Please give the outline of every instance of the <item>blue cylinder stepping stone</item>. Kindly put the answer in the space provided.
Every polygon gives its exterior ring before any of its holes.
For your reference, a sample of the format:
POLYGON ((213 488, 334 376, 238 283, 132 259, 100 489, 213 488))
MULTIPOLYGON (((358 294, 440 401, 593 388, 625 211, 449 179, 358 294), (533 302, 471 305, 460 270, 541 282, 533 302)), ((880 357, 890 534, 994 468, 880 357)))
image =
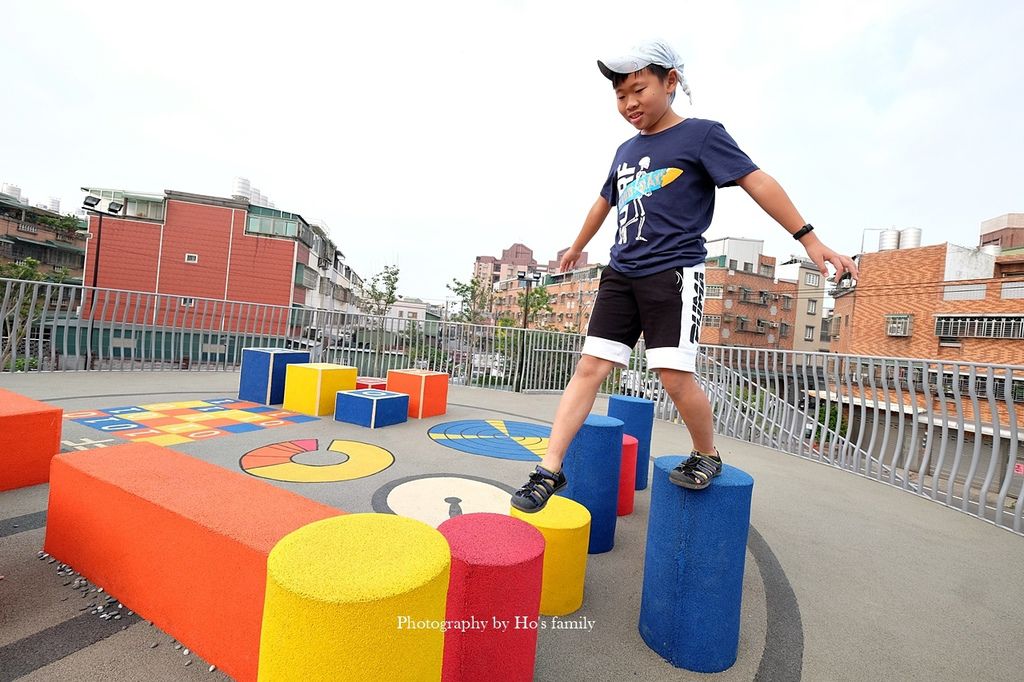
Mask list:
POLYGON ((636 438, 638 442, 635 485, 635 490, 643 490, 647 488, 649 479, 651 441, 654 416, 654 402, 643 398, 615 395, 610 398, 608 405, 608 416, 616 418, 622 421, 624 425, 624 432, 636 438))
POLYGON ((590 414, 568 448, 563 465, 563 470, 568 482, 567 486, 560 494, 583 505, 592 514, 588 554, 609 552, 613 548, 617 516, 618 486, 621 463, 623 424, 622 420, 602 415, 590 414))
POLYGON ((639 627, 640 635, 650 648, 677 667, 697 672, 711 673, 726 670, 736 662, 739 641, 741 599, 753 480, 748 474, 732 466, 724 465, 722 474, 714 479, 708 488, 698 491, 685 489, 670 482, 668 473, 685 458, 681 456, 663 456, 655 459, 647 537, 639 627))

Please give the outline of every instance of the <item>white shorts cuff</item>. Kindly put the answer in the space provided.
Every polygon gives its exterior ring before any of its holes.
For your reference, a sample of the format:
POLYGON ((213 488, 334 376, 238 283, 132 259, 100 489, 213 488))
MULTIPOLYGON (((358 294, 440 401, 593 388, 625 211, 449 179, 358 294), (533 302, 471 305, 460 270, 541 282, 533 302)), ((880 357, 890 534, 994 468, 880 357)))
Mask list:
POLYGON ((621 367, 627 367, 629 362, 632 349, 624 344, 614 341, 597 337, 587 336, 583 345, 582 354, 588 355, 610 361, 621 367))
POLYGON ((646 349, 647 364, 649 369, 670 369, 694 373, 696 369, 696 363, 697 349, 686 349, 674 347, 646 349))

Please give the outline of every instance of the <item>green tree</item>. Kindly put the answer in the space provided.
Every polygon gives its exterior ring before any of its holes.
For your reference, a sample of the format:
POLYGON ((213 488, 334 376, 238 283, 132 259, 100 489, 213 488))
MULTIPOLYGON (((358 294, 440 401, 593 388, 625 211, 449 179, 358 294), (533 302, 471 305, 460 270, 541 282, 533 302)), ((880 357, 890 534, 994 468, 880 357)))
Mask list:
POLYGON ((43 280, 45 277, 39 270, 40 262, 32 258, 27 258, 20 262, 15 262, 0 264, 0 278, 4 278, 20 280, 37 281, 43 280))
POLYGON ((543 312, 551 312, 553 309, 551 305, 551 296, 544 285, 530 288, 528 294, 526 289, 519 293, 517 300, 521 313, 525 310, 527 325, 535 323, 538 315, 543 312))
MULTIPOLYGON (((0 347, 0 370, 8 370, 12 369, 10 360, 40 318, 46 306, 46 301, 32 294, 31 285, 13 283, 14 291, 9 304, 0 308, 0 336, 4 340, 0 347)), ((0 264, 0 278, 27 281, 40 281, 47 279, 39 271, 39 262, 31 258, 27 258, 19 263, 10 263, 0 264)), ((25 358, 18 358, 13 369, 19 371, 25 368, 25 358)), ((35 358, 30 358, 30 369, 34 369, 35 358)), ((10 288, 12 284, 8 283, 6 287, 10 288)))
POLYGON ((363 289, 360 307, 367 314, 378 316, 384 316, 397 299, 396 292, 401 270, 397 266, 385 266, 383 270, 373 275, 363 289))
POLYGON ((489 316, 493 297, 493 289, 474 277, 468 282, 462 282, 454 278, 446 287, 460 298, 460 311, 451 318, 455 321, 476 324, 483 324, 489 316))
POLYGON ((51 227, 57 231, 68 233, 73 233, 80 229, 84 229, 83 221, 72 214, 68 214, 59 218, 53 218, 45 216, 40 216, 35 219, 37 223, 51 227))

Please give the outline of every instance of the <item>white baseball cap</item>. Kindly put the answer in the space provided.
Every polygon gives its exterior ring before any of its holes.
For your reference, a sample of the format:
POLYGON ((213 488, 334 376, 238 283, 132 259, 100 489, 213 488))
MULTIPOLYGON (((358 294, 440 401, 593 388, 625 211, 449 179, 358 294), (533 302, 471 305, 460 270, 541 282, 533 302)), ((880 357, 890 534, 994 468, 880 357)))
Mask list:
POLYGON ((611 58, 598 60, 597 65, 603 75, 612 81, 616 74, 623 75, 631 74, 644 69, 653 64, 667 69, 676 71, 680 89, 686 93, 692 104, 692 94, 683 74, 683 64, 681 59, 674 49, 663 41, 653 40, 632 47, 626 54, 611 58))

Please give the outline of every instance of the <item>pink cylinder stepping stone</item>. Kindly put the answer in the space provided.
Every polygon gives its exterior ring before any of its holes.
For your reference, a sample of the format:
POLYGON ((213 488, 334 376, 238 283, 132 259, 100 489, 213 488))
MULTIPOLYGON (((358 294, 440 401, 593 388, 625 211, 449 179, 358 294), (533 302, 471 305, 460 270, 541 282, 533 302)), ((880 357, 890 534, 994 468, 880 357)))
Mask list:
POLYGON ((486 680, 490 682, 532 680, 534 672, 545 542, 542 534, 532 526, 511 516, 489 513, 475 513, 453 517, 437 527, 451 547, 451 571, 447 601, 445 638, 441 679, 445 682, 486 680))
POLYGON ((617 508, 617 517, 631 514, 634 508, 634 501, 635 481, 639 442, 634 436, 623 434, 622 457, 620 471, 617 508))

